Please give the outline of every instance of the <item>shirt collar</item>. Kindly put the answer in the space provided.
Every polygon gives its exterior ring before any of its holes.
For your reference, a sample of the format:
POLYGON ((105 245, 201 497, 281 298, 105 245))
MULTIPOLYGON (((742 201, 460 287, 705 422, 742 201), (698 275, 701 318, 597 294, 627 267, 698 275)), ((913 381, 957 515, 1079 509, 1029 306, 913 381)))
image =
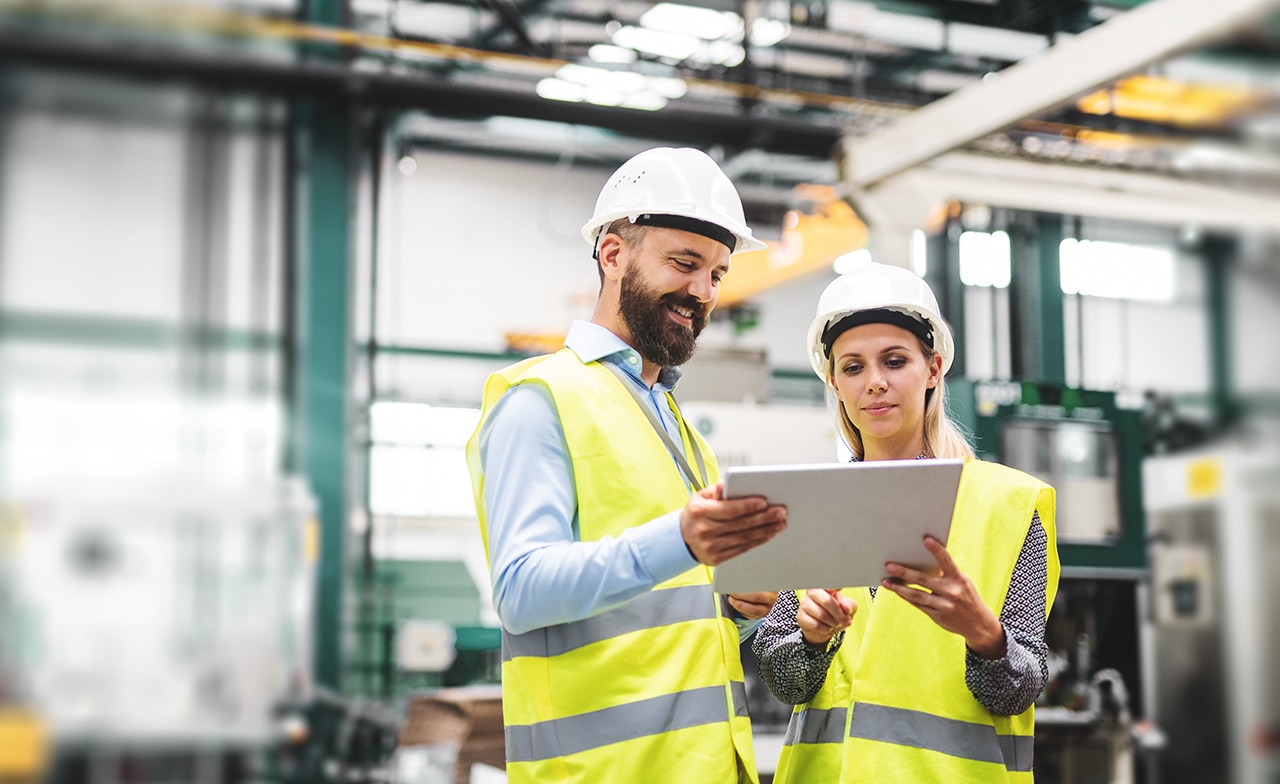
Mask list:
MULTIPOLYGON (((643 358, 622 339, 603 326, 588 321, 574 320, 565 338, 565 346, 574 352, 584 364, 596 361, 606 360, 621 367, 640 382, 643 358)), ((684 373, 677 367, 663 367, 653 388, 657 391, 671 391, 684 373)))

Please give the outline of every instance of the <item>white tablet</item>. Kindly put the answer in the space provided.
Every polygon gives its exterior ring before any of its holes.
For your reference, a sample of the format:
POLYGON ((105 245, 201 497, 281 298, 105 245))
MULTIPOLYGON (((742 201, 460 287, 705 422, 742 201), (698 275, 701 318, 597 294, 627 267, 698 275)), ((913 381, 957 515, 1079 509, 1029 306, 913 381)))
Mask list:
POLYGON ((936 561, 922 543, 927 533, 946 543, 963 465, 961 459, 911 460, 812 465, 736 466, 724 470, 725 498, 760 496, 788 508, 788 527, 767 543, 716 566, 713 587, 719 593, 850 587, 877 585, 885 575, 884 564, 892 561, 924 570, 936 568, 936 561))

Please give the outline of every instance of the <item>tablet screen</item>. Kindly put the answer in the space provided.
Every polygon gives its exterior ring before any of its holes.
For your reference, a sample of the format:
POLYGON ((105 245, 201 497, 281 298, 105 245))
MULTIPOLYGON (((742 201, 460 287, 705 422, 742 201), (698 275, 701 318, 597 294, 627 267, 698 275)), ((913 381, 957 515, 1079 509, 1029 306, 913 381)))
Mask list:
POLYGON ((715 567, 713 588, 720 593, 851 587, 880 584, 886 562, 892 561, 923 570, 936 568, 936 561, 923 545, 924 535, 931 534, 945 544, 964 463, 963 459, 879 461, 841 464, 753 466, 733 466, 724 470, 725 498, 763 496, 772 503, 788 506, 788 527, 770 541, 715 567))

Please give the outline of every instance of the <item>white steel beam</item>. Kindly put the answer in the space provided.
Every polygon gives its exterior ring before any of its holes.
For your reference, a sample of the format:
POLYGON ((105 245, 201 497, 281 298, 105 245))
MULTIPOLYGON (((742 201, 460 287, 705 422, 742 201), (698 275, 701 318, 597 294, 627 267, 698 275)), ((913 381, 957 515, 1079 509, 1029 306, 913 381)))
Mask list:
POLYGON ((955 151, 899 175, 874 188, 859 193, 858 206, 867 205, 873 218, 867 222, 874 227, 874 216, 902 212, 905 205, 917 205, 913 212, 951 200, 968 203, 1053 213, 1110 218, 1159 225, 1192 225, 1208 229, 1275 234, 1280 233, 1280 194, 1252 191, 1239 187, 1206 184, 1157 175, 1064 164, 1050 164, 955 151))
POLYGON ((1280 5, 1279 0, 1152 0, 999 72, 990 79, 959 90, 917 110, 900 121, 862 137, 848 135, 843 138, 846 183, 853 191, 861 190, 965 144, 1068 101, 1141 68, 1241 29, 1280 5))

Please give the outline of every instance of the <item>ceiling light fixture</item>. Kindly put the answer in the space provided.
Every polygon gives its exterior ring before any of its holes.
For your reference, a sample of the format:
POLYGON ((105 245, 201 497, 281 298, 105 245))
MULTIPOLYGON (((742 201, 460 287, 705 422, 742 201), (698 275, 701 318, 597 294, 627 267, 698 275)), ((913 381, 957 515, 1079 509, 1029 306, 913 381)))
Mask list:
POLYGON ((641 26, 648 29, 673 33, 685 34, 692 31, 699 37, 708 40, 717 40, 742 29, 742 18, 736 13, 661 1, 643 13, 640 18, 641 26))
POLYGON ((697 52, 702 40, 696 36, 655 30, 632 26, 622 26, 612 37, 613 44, 656 56, 681 61, 687 59, 697 52))
POLYGON ((535 90, 538 96, 544 99, 571 102, 580 102, 584 99, 586 92, 586 86, 552 77, 541 79, 537 84, 535 90))
POLYGON ((588 49, 588 56, 592 61, 604 64, 630 64, 638 58, 635 50, 607 44, 595 44, 588 49))
POLYGON ((763 48, 772 47, 788 36, 792 30, 790 24, 784 21, 765 18, 758 18, 753 23, 749 42, 754 46, 763 48))

